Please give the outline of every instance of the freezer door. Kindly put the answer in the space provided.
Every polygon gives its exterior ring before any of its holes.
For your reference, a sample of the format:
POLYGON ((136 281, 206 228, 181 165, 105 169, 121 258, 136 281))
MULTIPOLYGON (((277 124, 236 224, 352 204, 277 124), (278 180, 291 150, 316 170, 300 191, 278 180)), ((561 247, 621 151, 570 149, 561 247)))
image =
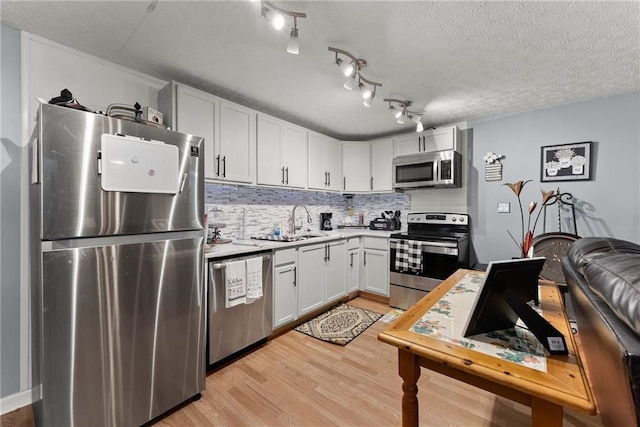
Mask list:
POLYGON ((203 284, 203 237, 161 240, 151 242, 56 250, 43 253, 42 293, 43 309, 42 400, 36 410, 39 426, 139 426, 201 392, 204 388, 205 360, 205 288, 203 284))
POLYGON ((43 104, 40 108, 35 166, 37 173, 33 174, 35 183, 32 189, 36 193, 34 197, 42 206, 41 221, 41 240, 50 240, 202 229, 204 212, 203 149, 202 138, 170 131, 164 129, 57 106, 43 104), (104 143, 121 146, 130 140, 132 148, 126 157, 120 149, 117 156, 110 155, 109 161, 127 163, 121 166, 118 179, 113 179, 113 164, 105 165, 102 151, 104 143), (155 151, 169 154, 160 159, 155 151), (104 164, 108 177, 102 176, 104 164), (162 150, 161 144, 167 145, 167 150, 162 150), (135 145, 134 138, 142 142, 135 145), (177 150, 177 156, 169 153, 177 150))

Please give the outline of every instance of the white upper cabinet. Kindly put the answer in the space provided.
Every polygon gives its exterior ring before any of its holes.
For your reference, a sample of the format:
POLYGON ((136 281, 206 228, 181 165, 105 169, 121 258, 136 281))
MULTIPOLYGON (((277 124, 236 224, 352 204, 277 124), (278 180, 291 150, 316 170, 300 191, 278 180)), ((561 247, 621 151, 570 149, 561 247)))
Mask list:
POLYGON ((309 132, 308 171, 308 188, 315 189, 338 191, 342 190, 342 146, 340 142, 323 135, 313 132, 309 132))
POLYGON ((372 178, 371 185, 371 190, 375 192, 392 191, 392 162, 394 146, 394 142, 391 137, 371 142, 371 174, 372 178))
POLYGON ((455 126, 450 126, 433 129, 429 129, 419 133, 412 133, 395 137, 395 156, 400 156, 414 154, 424 152, 438 151, 451 149, 458 150, 459 138, 459 129, 455 126))
POLYGON ((165 123, 173 129, 181 132, 204 137, 205 178, 240 183, 255 183, 255 142, 256 138, 255 125, 255 111, 221 99, 205 92, 175 82, 171 82, 158 92, 158 106, 165 116, 165 123))
POLYGON ((219 98, 209 94, 172 81, 158 92, 158 102, 159 110, 163 112, 164 123, 174 130, 204 138, 204 153, 199 154, 204 156, 204 178, 215 179, 216 175, 215 165, 216 119, 218 112, 219 98))
POLYGON ((256 111, 221 99, 219 107, 219 136, 215 154, 216 170, 216 179, 227 181, 246 183, 255 183, 256 155, 255 149, 256 145, 256 111))
POLYGON ((367 142, 343 142, 343 162, 344 186, 343 190, 347 192, 367 192, 371 191, 371 155, 370 144, 367 142))
POLYGON ((257 184, 302 188, 306 188, 307 182, 307 130, 281 120, 262 114, 258 114, 257 119, 257 184))

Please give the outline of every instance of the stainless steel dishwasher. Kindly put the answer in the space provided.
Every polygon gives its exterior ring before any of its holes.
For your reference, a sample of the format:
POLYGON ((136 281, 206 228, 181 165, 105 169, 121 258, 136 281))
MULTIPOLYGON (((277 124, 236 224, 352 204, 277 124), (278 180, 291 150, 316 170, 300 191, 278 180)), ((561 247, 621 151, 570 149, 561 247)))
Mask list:
POLYGON ((208 365, 214 365, 226 358, 234 355, 249 347, 253 347, 265 341, 272 332, 272 252, 259 252, 246 256, 221 258, 209 261, 208 274, 208 365), (242 304, 227 308, 225 306, 225 267, 228 262, 244 260, 257 257, 262 257, 262 285, 263 297, 249 304, 242 304))

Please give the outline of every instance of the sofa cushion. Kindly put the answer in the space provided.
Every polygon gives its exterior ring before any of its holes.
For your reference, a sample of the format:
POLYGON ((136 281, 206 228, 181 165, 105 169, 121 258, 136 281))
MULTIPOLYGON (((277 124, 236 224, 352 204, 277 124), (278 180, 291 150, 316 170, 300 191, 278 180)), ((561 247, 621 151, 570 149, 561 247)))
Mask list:
POLYGON ((614 253, 610 255, 603 255, 590 261, 583 266, 584 274, 591 289, 610 307, 612 311, 636 333, 640 335, 640 251, 636 253, 614 253))
POLYGON ((584 275, 584 266, 593 260, 603 256, 618 253, 631 253, 640 254, 640 245, 627 241, 611 238, 585 237, 572 243, 567 253, 569 260, 575 269, 584 275))

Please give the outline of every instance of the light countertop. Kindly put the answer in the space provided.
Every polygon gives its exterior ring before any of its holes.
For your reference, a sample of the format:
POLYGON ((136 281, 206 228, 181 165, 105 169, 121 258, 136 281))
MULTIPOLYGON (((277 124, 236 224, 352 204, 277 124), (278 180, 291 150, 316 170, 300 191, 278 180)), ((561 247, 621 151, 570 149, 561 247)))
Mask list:
POLYGON ((375 237, 388 238, 392 234, 401 231, 384 231, 364 229, 337 229, 339 230, 326 231, 327 236, 316 237, 290 242, 284 242, 264 240, 249 239, 243 240, 235 240, 230 243, 214 245, 212 251, 205 251, 205 259, 213 259, 232 256, 245 255, 257 252, 277 249, 281 249, 313 244, 340 239, 354 237, 375 237))

